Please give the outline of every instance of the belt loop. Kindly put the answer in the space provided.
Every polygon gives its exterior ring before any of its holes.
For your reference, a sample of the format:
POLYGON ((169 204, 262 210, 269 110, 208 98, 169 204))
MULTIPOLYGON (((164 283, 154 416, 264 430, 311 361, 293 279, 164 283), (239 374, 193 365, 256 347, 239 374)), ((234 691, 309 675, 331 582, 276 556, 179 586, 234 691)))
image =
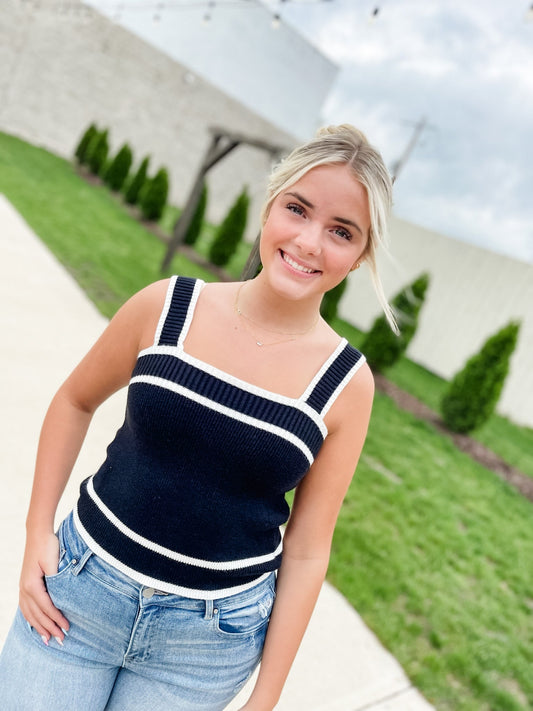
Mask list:
POLYGON ((205 614, 204 619, 208 620, 213 618, 214 603, 213 600, 205 600, 205 614))
POLYGON ((88 547, 83 554, 79 559, 74 558, 71 562, 72 568, 72 573, 75 577, 82 571, 87 561, 93 554, 93 553, 88 547))

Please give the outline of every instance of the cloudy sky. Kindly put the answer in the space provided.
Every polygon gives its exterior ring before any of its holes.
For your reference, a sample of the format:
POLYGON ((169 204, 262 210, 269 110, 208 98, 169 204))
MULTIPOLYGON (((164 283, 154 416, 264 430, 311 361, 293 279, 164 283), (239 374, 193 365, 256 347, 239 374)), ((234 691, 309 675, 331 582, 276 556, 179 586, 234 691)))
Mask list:
POLYGON ((348 118, 363 128, 384 153, 389 165, 400 157, 413 134, 415 124, 425 118, 427 125, 397 180, 394 209, 398 216, 447 234, 533 263, 533 19, 526 18, 530 3, 519 0, 389 0, 374 3, 363 0, 332 0, 307 4, 264 0, 269 7, 280 9, 283 20, 295 27, 341 67, 338 80, 325 106, 324 117, 327 122, 339 122, 348 118), (375 21, 370 20, 375 7, 380 7, 375 21))

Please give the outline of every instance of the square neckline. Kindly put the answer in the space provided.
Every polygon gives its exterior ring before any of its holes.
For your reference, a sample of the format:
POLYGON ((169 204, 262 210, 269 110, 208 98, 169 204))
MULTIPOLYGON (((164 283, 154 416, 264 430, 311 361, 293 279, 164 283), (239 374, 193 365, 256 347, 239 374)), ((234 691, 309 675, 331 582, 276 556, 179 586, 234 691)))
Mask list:
MULTIPOLYGON (((197 278, 187 310, 186 318, 179 335, 175 346, 186 361, 221 380, 228 382, 240 388, 271 399, 293 404, 300 403, 305 403, 333 362, 348 343, 346 338, 340 336, 340 341, 332 352, 321 365, 300 396, 296 397, 291 397, 250 382, 228 372, 188 352, 185 347, 185 343, 196 309, 198 299, 206 284, 204 280, 197 278)), ((169 292, 172 293, 175 287, 175 280, 169 287, 169 292)))

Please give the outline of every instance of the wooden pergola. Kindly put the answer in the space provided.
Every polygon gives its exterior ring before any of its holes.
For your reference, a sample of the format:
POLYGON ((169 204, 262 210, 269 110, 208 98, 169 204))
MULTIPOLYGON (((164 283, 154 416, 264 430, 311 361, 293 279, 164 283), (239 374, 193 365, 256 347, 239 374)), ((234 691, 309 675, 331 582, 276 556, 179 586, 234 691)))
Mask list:
MULTIPOLYGON (((170 266, 171 261, 175 252, 183 242, 201 196, 204 179, 209 170, 241 144, 249 145, 269 153, 273 160, 279 159, 281 155, 287 151, 286 147, 279 146, 261 139, 234 132, 218 127, 210 127, 211 141, 198 170, 197 174, 182 212, 174 227, 173 234, 168 243, 167 250, 161 265, 161 271, 165 272, 170 266)), ((242 278, 247 278, 256 272, 259 263, 258 250, 258 239, 253 248, 244 270, 242 278)))

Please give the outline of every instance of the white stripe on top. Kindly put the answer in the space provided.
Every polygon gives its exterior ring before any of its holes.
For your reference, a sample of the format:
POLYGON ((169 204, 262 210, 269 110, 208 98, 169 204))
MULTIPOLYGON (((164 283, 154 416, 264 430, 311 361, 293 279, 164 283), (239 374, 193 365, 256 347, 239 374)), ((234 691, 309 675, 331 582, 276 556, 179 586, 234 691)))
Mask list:
POLYGON ((282 541, 272 553, 248 558, 229 561, 211 561, 188 556, 164 547, 138 534, 121 521, 105 504, 94 490, 93 477, 87 482, 87 492, 98 508, 111 523, 126 536, 137 544, 177 562, 201 568, 221 571, 241 569, 273 560, 282 552, 282 541))
POLYGON ((234 419, 271 433, 280 437, 290 442, 298 448, 305 455, 311 467, 314 460, 313 454, 304 442, 292 433, 280 427, 253 417, 242 413, 236 410, 220 404, 187 388, 172 381, 157 376, 144 375, 131 378, 130 385, 137 383, 145 383, 164 388, 173 391, 210 409, 234 419))
POLYGON ((163 592, 180 595, 194 599, 213 600, 237 594, 257 585, 271 575, 270 571, 247 583, 241 585, 215 590, 205 590, 192 588, 171 584, 165 581, 145 575, 126 565, 111 555, 96 542, 83 526, 79 518, 77 507, 73 512, 76 528, 79 534, 91 551, 107 563, 140 584, 152 587, 163 592))
POLYGON ((176 282, 178 277, 173 275, 170 279, 169 285, 167 289, 164 305, 159 319, 155 334, 154 341, 154 345, 157 345, 160 339, 163 328, 169 311, 172 300, 176 282))

